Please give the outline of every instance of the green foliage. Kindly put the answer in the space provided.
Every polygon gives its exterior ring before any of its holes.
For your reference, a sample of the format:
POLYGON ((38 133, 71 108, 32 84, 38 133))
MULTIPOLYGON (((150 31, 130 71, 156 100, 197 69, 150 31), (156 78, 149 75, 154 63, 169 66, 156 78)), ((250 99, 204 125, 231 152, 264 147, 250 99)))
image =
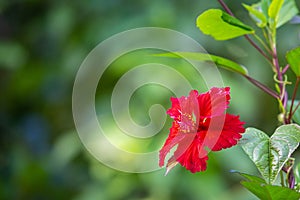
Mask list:
POLYGON ((272 1, 268 0, 262 0, 259 2, 251 5, 251 6, 244 4, 243 5, 248 11, 250 15, 254 20, 259 28, 265 28, 268 22, 271 26, 278 28, 283 25, 289 21, 295 16, 297 15, 298 11, 297 7, 294 0, 276 0, 272 1))
POLYGON ((296 47, 298 48, 293 49, 288 52, 287 51, 286 58, 287 60, 290 65, 291 68, 298 78, 299 76, 300 78, 300 58, 299 60, 300 56, 300 47, 296 47))
POLYGON ((236 18, 231 16, 223 11, 218 9, 209 9, 198 16, 196 24, 197 24, 197 27, 205 34, 210 35, 215 38, 213 39, 220 40, 226 40, 248 34, 253 34, 254 30, 253 29, 236 18))
POLYGON ((250 6, 245 4, 242 5, 248 10, 248 11, 251 17, 255 20, 258 27, 263 28, 267 25, 267 19, 266 17, 261 10, 260 5, 258 4, 254 4, 250 6))
MULTIPOLYGON (((299 194, 291 189, 273 185, 281 169, 286 172, 286 184, 294 188, 293 169, 294 162, 287 167, 287 161, 295 160, 290 156, 298 147, 300 140, 300 128, 298 124, 289 124, 293 122, 299 123, 300 113, 299 109, 295 110, 296 105, 290 113, 289 113, 292 100, 297 106, 299 101, 295 100, 297 92, 299 76, 300 76, 300 47, 296 48, 290 51, 286 54, 286 58, 291 68, 297 76, 297 81, 294 87, 294 93, 290 101, 286 85, 288 84, 286 70, 281 70, 277 47, 277 29, 297 15, 298 9, 294 0, 262 0, 254 4, 250 5, 242 4, 262 32, 263 38, 254 33, 253 29, 235 18, 230 10, 223 1, 219 1, 228 14, 222 11, 214 9, 208 10, 202 13, 197 19, 197 25, 203 33, 210 35, 217 40, 225 40, 248 34, 253 34, 254 38, 247 36, 246 38, 255 49, 270 63, 274 73, 273 77, 276 91, 263 84, 252 77, 248 76, 243 67, 228 59, 219 61, 219 64, 217 59, 211 58, 213 62, 224 68, 238 73, 245 76, 249 81, 262 90, 277 99, 279 103, 280 116, 284 116, 278 122, 288 124, 279 127, 270 137, 264 132, 254 128, 247 128, 240 143, 243 149, 256 166, 259 171, 265 180, 249 175, 242 175, 250 181, 242 183, 245 187, 261 199, 299 199, 299 194), (283 106, 288 102, 287 107, 283 106)), ((205 56, 194 53, 191 54, 185 53, 186 56, 194 59, 198 56, 197 60, 205 60, 205 56)), ((282 183, 284 186, 283 175, 282 177, 282 183)), ((299 183, 297 188, 300 189, 299 183)))
MULTIPOLYGON (((7 156, 1 157, 0 199, 129 199, 133 200, 142 199, 162 199, 166 200, 187 199, 217 199, 228 200, 239 199, 252 200, 251 194, 241 188, 228 186, 239 184, 236 179, 223 172, 235 167, 251 170, 253 166, 238 162, 243 152, 232 151, 228 154, 210 159, 210 166, 206 172, 193 175, 180 169, 163 178, 164 170, 143 174, 129 174, 111 169, 92 157, 80 141, 75 129, 72 117, 71 95, 76 73, 88 53, 102 41, 119 32, 136 27, 150 26, 167 27, 184 32, 192 32, 196 28, 187 25, 189 20, 199 13, 199 2, 190 3, 163 1, 132 1, 130 5, 125 1, 92 1, 88 3, 81 1, 1 1, 0 76, 0 100, 1 154, 7 156), (236 160, 226 163, 220 161, 231 156, 236 160), (32 120, 32 116, 36 116, 36 120, 32 120), (179 21, 178 16, 182 17, 179 21)), ((96 107, 99 118, 108 115, 111 103, 109 98, 116 82, 122 75, 134 67, 147 63, 156 62, 175 69, 203 91, 207 85, 182 61, 177 59, 157 58, 153 59, 149 53, 138 51, 118 58, 99 81, 99 89, 96 95, 96 107)), ((148 110, 154 103, 163 105, 166 109, 170 106, 169 101, 172 92, 160 86, 148 85, 137 90, 132 97, 130 103, 133 119, 138 123, 148 122, 148 110)), ((104 125, 112 134, 106 136, 117 146, 121 145, 132 152, 147 152, 159 149, 169 129, 168 121, 163 130, 152 138, 128 143, 129 136, 120 132, 112 122, 104 125)), ((218 3, 200 0, 200 4, 206 6, 218 3)), ((162 74, 141 74, 138 78, 153 76, 162 76, 162 74)), ((255 110, 247 112, 248 118, 254 118, 255 110)), ((237 102, 232 108, 243 107, 237 102)), ((168 73, 168 80, 175 82, 168 73)), ((191 36, 196 39, 199 34, 195 34, 191 36)), ((246 104, 250 99, 244 96, 246 104)), ((213 49, 215 44, 209 43, 213 49)), ((227 52, 223 56, 231 56, 227 52)))
POLYGON ((247 181, 242 181, 241 184, 259 198, 265 200, 280 200, 285 199, 294 200, 298 200, 300 197, 300 193, 297 192, 289 188, 273 185, 268 184, 262 179, 258 177, 247 174, 242 173, 238 173, 242 176, 249 180, 247 181))
POLYGON ((278 18, 279 12, 283 4, 284 0, 272 0, 272 1, 268 9, 268 16, 272 19, 277 22, 278 20, 278 18))
MULTIPOLYGON (((278 28, 286 23, 290 20, 295 16, 297 15, 298 11, 297 7, 294 0, 275 0, 273 1, 269 0, 262 0, 256 4, 252 4, 254 5, 250 6, 256 9, 258 13, 262 13, 265 17, 270 25, 274 26, 275 24, 277 29, 278 28)), ((257 17, 256 14, 255 17, 257 17)))
POLYGON ((285 163, 298 146, 300 141, 300 126, 293 124, 288 125, 283 125, 276 129, 273 135, 270 137, 265 133, 257 129, 253 128, 247 128, 240 143, 243 149, 249 157, 254 163, 264 178, 269 184, 273 184, 279 172, 285 163))
POLYGON ((157 56, 169 57, 180 58, 195 60, 202 61, 209 61, 213 62, 217 65, 225 69, 238 73, 242 75, 248 75, 248 72, 246 68, 239 64, 233 61, 222 57, 209 54, 202 53, 188 52, 173 52, 169 53, 157 54, 157 56))
POLYGON ((284 2, 279 12, 278 18, 276 26, 278 28, 283 25, 289 21, 295 16, 299 13, 297 12, 299 12, 295 2, 295 0, 284 0, 284 2))
POLYGON ((273 0, 262 0, 257 4, 260 5, 262 11, 268 20, 269 16, 268 13, 269 7, 272 1, 273 0))
MULTIPOLYGON (((188 4, 181 1, 174 2, 166 1, 142 1, 134 0, 129 5, 127 1, 107 1, 103 0, 86 2, 80 1, 40 1, 25 0, 21 1, 1 1, 0 62, 1 85, 0 124, 2 132, 0 141, 2 154, 7 156, 2 157, 0 185, 0 199, 132 199, 214 199, 231 200, 236 199, 251 200, 253 196, 236 185, 238 181, 224 173, 234 167, 249 171, 256 170, 247 161, 239 162, 245 154, 237 148, 220 152, 210 159, 210 164, 207 172, 192 175, 180 169, 163 179, 163 170, 145 174, 129 174, 113 170, 103 165, 89 154, 80 142, 75 130, 71 112, 71 94, 76 72, 85 57, 93 47, 113 34, 135 27, 150 26, 167 27, 192 34, 192 38, 204 39, 194 32, 194 27, 187 25, 190 19, 198 14, 199 7, 218 6, 216 1, 201 0, 188 4), (36 116, 37 120, 32 120, 32 116, 36 116)), ((277 107, 271 99, 257 93, 251 88, 245 89, 245 82, 241 83, 239 77, 224 73, 223 77, 232 89, 232 102, 231 109, 239 110, 242 119, 248 123, 271 131, 276 121, 271 117, 266 117, 266 113, 273 112, 277 107), (264 105, 262 110, 258 104, 264 105)), ((135 54, 123 62, 115 62, 111 70, 106 73, 102 83, 105 82, 104 86, 97 96, 96 106, 104 109, 98 114, 107 115, 110 103, 106 102, 117 79, 142 58, 139 54, 135 54)), ((242 48, 243 41, 237 40, 231 41, 221 46, 206 39, 202 44, 217 53, 222 53, 222 57, 231 58, 234 47, 242 48)), ((168 100, 170 93, 162 94, 161 90, 154 90, 155 93, 143 92, 142 98, 136 100, 138 120, 145 120, 143 104, 147 104, 155 98, 168 100)), ((288 22, 297 12, 294 1, 285 1, 279 13, 278 27, 282 21, 288 22)), ((261 66, 266 64, 260 59, 245 59, 242 64, 251 67, 251 72, 260 76, 264 81, 270 82, 261 66)), ((172 66, 199 85, 203 90, 205 85, 184 67, 176 66, 178 59, 164 65, 172 66)), ((279 36, 279 40, 297 41, 297 31, 284 31, 279 36)), ((261 0, 262 14, 269 18, 267 12, 271 0, 261 0)), ((240 7, 235 6, 236 1, 227 1, 229 7, 233 8, 233 13, 240 13, 240 7)), ((221 59, 216 63, 228 69, 235 65, 221 59)), ((145 150, 152 150, 160 144, 156 141, 146 146, 139 145, 145 150)), ((291 49, 296 42, 282 42, 283 49, 291 49)), ((246 45, 247 57, 252 58, 257 56, 256 52, 248 50, 246 45)), ((157 137, 163 138, 168 131, 167 125, 164 132, 157 137)), ((114 137, 126 144, 117 133, 114 137)), ((115 130, 111 124, 107 124, 108 129, 115 130)), ((239 67, 232 70, 239 72, 239 67)), ((245 69, 239 73, 246 73, 245 69)), ((167 109, 167 103, 163 103, 167 109)))

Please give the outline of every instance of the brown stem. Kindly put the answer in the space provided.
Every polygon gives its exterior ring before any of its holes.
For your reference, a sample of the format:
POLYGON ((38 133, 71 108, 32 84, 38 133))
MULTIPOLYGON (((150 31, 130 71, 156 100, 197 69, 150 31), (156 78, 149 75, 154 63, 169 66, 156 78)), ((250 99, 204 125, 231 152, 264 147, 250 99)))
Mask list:
POLYGON ((223 0, 218 0, 218 1, 227 13, 231 15, 231 16, 235 16, 234 15, 227 5, 225 4, 223 0))
POLYGON ((244 37, 246 38, 253 47, 261 53, 261 55, 263 55, 267 60, 271 62, 271 60, 265 52, 248 36, 250 35, 245 35, 244 37))
POLYGON ((280 98, 278 94, 266 86, 262 83, 249 76, 245 75, 244 77, 247 79, 253 84, 268 94, 277 99, 279 99, 280 98))
POLYGON ((289 113, 288 120, 290 122, 293 115, 293 106, 296 96, 298 89, 300 78, 299 76, 298 76, 296 81, 293 93, 292 100, 289 113))
MULTIPOLYGON (((274 65, 276 69, 277 75, 279 81, 282 82, 283 79, 282 74, 282 70, 281 72, 280 67, 278 59, 276 46, 274 47, 273 48, 273 55, 272 53, 273 61, 273 65, 274 65)), ((281 89, 282 89, 283 85, 281 82, 280 85, 281 89)))
MULTIPOLYGON (((276 73, 279 82, 278 85, 279 83, 280 94, 279 94, 281 98, 280 99, 281 103, 283 107, 283 109, 281 112, 285 113, 286 111, 286 107, 288 99, 288 95, 286 90, 285 88, 285 84, 287 84, 283 82, 283 72, 280 68, 277 51, 276 42, 274 41, 271 42, 272 53, 272 57, 274 69, 276 73)), ((287 124, 291 123, 290 122, 290 115, 287 119, 286 114, 284 118, 284 123, 287 124)), ((285 69, 287 68, 286 66, 285 69)))

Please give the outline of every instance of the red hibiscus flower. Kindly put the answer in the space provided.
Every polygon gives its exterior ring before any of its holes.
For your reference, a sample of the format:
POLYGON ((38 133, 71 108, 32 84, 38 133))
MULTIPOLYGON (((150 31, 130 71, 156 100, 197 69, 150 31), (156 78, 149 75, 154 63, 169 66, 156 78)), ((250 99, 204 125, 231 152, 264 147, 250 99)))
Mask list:
POLYGON ((241 134, 246 131, 243 127, 244 123, 240 121, 238 116, 224 113, 228 107, 230 96, 230 87, 224 88, 212 88, 208 93, 199 94, 196 90, 192 90, 189 95, 186 97, 175 98, 171 97, 172 107, 167 112, 174 120, 168 137, 165 143, 159 153, 159 164, 161 168, 164 164, 165 157, 176 144, 177 148, 174 153, 168 161, 166 175, 175 165, 180 164, 193 173, 206 170, 208 157, 208 150, 217 151, 234 146, 241 137, 241 134))

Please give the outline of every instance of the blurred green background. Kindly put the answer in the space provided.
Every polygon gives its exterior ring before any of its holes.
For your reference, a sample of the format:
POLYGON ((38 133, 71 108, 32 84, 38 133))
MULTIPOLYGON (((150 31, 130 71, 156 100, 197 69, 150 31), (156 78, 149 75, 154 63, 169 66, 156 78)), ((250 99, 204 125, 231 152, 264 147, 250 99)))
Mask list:
MULTIPOLYGON (((229 173, 231 169, 254 174, 259 174, 238 146, 224 151, 210 153, 207 171, 193 174, 178 165, 166 178, 163 170, 142 174, 132 174, 116 171, 103 165, 89 154, 79 140, 72 117, 72 88, 77 71, 85 57, 97 44, 115 34, 132 28, 154 26, 174 29, 190 36, 199 42, 208 52, 229 58, 245 65, 253 76, 272 87, 272 72, 263 59, 242 37, 224 42, 215 41, 211 38, 202 34, 195 26, 195 19, 200 13, 209 8, 220 8, 216 1, 200 0, 179 1, 139 0, 60 1, 14 0, 0 2, 0 145, 0 199, 109 199, 151 200, 162 199, 197 199, 210 200, 243 199, 256 199, 238 183, 242 177, 229 173)), ((246 126, 253 126, 270 133, 277 127, 277 102, 253 86, 240 76, 220 69, 225 85, 231 87, 232 98, 229 112, 240 115, 246 126)), ((137 64, 136 60, 146 63, 137 52, 121 58, 112 65, 103 78, 96 99, 98 114, 110 113, 109 97, 117 80, 129 69, 137 64)), ((166 108, 170 107, 169 99, 172 93, 159 87, 146 86, 136 92, 130 105, 133 117, 140 125, 149 123, 148 109, 152 103, 160 103, 166 108)), ((300 25, 287 24, 278 30, 279 57, 284 65, 284 51, 300 45, 300 25)), ((169 118, 162 131, 155 137, 149 141, 146 150, 144 144, 132 144, 122 143, 125 149, 129 144, 132 151, 158 150, 167 136, 171 122, 169 118)), ((227 1, 235 14, 249 24, 254 25, 238 1, 227 1)), ((168 60, 170 65, 180 61, 168 60)), ((256 1, 245 0, 248 5, 256 1)), ((205 91, 199 82, 198 89, 205 91)), ((295 78, 290 73, 291 81, 295 78)), ((189 74, 187 69, 182 72, 189 74)), ((300 4, 297 0, 298 8, 300 4)))

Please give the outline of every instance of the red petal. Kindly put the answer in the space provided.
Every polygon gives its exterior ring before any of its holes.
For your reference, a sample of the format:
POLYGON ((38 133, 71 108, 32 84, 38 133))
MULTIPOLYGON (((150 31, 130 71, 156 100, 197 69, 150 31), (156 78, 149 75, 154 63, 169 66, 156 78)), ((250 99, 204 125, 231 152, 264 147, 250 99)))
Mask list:
POLYGON ((183 138, 182 134, 180 137, 175 137, 178 136, 179 124, 175 121, 174 121, 171 128, 170 129, 170 133, 167 139, 159 153, 159 165, 161 168, 164 164, 164 161, 166 156, 171 149, 183 138))
POLYGON ((164 145, 160 151, 159 158, 159 165, 163 167, 165 158, 172 148, 178 145, 174 154, 169 160, 167 166, 167 174, 177 163, 177 162, 193 173, 206 170, 206 163, 208 159, 207 152, 204 148, 205 147, 216 151, 236 145, 238 140, 241 138, 241 133, 246 132, 243 127, 244 123, 240 121, 238 116, 225 114, 225 111, 228 107, 230 96, 230 87, 224 88, 212 88, 209 92, 199 95, 196 90, 192 90, 187 97, 183 96, 179 98, 171 98, 172 106, 167 112, 174 121, 170 130, 170 133, 164 145), (201 115, 199 117, 199 111, 201 115))
MULTIPOLYGON (((185 151, 176 159, 180 164, 193 173, 201 171, 205 171, 207 167, 207 163, 206 162, 208 159, 207 153, 202 146, 202 142, 198 139, 194 139, 192 143, 191 143, 187 149, 185 146, 185 151)), ((175 158, 178 153, 178 150, 181 149, 180 144, 179 144, 178 148, 175 152, 174 154, 175 158)))
POLYGON ((171 97, 172 107, 167 111, 167 115, 168 113, 172 119, 179 121, 182 121, 183 117, 183 116, 188 115, 192 115, 192 113, 195 117, 195 121, 197 119, 199 119, 199 109, 197 101, 198 93, 196 90, 192 90, 189 95, 188 97, 183 96, 179 98, 177 98, 171 97))
MULTIPOLYGON (((187 148, 192 142, 196 134, 197 133, 183 133, 181 132, 179 124, 175 121, 174 121, 172 126, 170 129, 170 133, 164 145, 160 151, 159 154, 159 166, 161 167, 164 165, 164 161, 167 154, 169 153, 172 148, 178 144, 180 144, 180 146, 184 147, 184 152, 187 148)), ((180 152, 180 148, 177 148, 177 152, 180 152)), ((182 151, 180 155, 183 153, 182 151)), ((175 155, 176 159, 178 156, 176 157, 175 155)))
POLYGON ((228 107, 229 102, 230 98, 230 89, 229 87, 223 88, 219 88, 213 87, 215 88, 211 88, 209 92, 205 93, 199 95, 198 99, 200 111, 200 115, 202 119, 204 118, 211 117, 223 114, 225 113, 225 111, 228 107))
POLYGON ((180 120, 181 113, 181 109, 179 99, 177 98, 171 97, 170 99, 172 103, 172 104, 171 108, 167 110, 167 114, 169 114, 171 118, 175 119, 176 120, 180 120))
POLYGON ((239 116, 229 115, 231 114, 226 114, 226 116, 224 126, 220 135, 216 143, 213 147, 212 150, 215 151, 219 151, 219 150, 231 147, 237 144, 238 140, 242 137, 241 134, 245 132, 245 130, 243 126, 245 123, 240 121, 239 118, 239 116))

